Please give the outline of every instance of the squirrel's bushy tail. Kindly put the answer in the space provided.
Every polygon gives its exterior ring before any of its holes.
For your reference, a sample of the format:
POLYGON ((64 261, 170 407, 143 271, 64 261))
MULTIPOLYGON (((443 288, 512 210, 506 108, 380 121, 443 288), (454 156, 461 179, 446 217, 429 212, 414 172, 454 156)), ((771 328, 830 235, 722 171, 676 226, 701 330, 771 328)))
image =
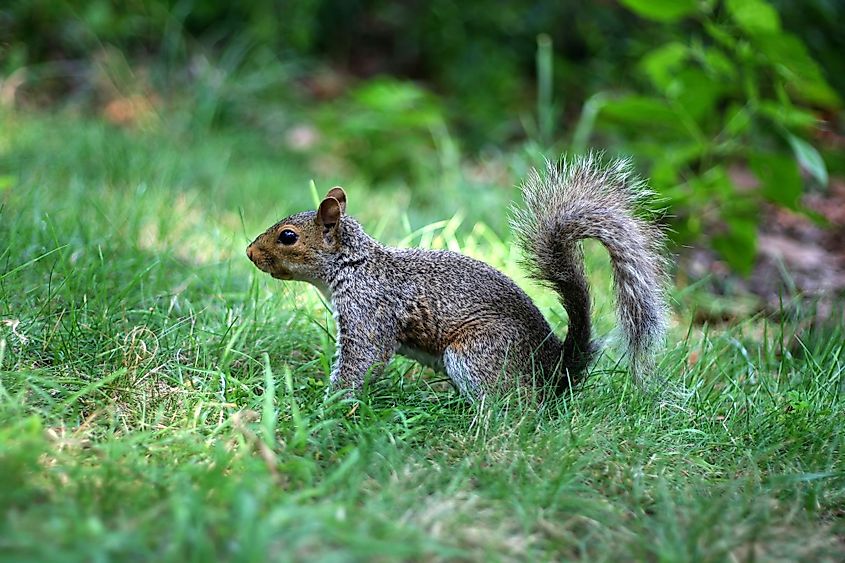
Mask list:
POLYGON ((595 346, 591 338, 590 299, 580 241, 589 238, 597 239, 608 249, 612 265, 619 321, 626 344, 630 368, 637 380, 648 369, 654 348, 662 339, 666 330, 665 265, 662 250, 664 238, 659 228, 636 214, 638 205, 653 194, 633 173, 629 160, 615 160, 602 166, 599 155, 590 154, 562 161, 558 166, 549 162, 544 176, 533 168, 522 185, 524 207, 513 209, 512 225, 523 248, 533 277, 549 284, 556 290, 569 317, 569 328, 564 344, 563 362, 573 380, 587 367, 594 354, 595 346))

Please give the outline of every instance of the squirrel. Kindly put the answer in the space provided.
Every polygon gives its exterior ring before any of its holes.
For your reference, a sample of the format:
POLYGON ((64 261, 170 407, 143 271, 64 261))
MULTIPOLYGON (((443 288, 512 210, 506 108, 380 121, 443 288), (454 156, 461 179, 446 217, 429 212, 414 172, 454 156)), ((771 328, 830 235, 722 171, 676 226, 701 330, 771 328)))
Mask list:
POLYGON ((614 275, 618 321, 624 338, 630 371, 638 382, 650 368, 650 358, 666 332, 664 236, 660 228, 637 214, 637 206, 652 194, 632 172, 629 160, 615 160, 602 166, 595 153, 547 165, 545 175, 532 168, 521 186, 525 206, 512 208, 512 226, 532 277, 557 291, 569 320, 567 336, 561 342, 532 300, 509 277, 483 262, 452 251, 392 248, 371 238, 357 221, 346 214, 347 198, 342 187, 331 188, 316 210, 290 215, 269 228, 248 246, 246 253, 257 268, 277 279, 310 282, 330 299, 337 327, 337 354, 330 377, 330 389, 344 389, 351 394, 362 389, 367 378, 377 377, 396 352, 445 372, 460 392, 472 400, 516 388, 533 388, 559 395, 580 381, 599 349, 592 336, 589 292, 580 240, 598 239, 608 250, 614 275))

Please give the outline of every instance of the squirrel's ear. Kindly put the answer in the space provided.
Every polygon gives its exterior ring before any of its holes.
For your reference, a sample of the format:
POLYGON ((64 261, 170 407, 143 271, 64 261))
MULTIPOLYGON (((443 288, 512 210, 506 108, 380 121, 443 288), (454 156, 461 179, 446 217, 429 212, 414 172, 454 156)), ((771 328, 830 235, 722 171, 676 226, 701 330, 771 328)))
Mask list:
POLYGON ((346 194, 342 187, 336 186, 330 189, 326 195, 326 198, 333 198, 337 200, 340 206, 341 215, 346 213, 346 207, 347 199, 346 194))
POLYGON ((316 219, 317 224, 322 226, 324 233, 334 229, 338 223, 342 214, 342 205, 335 197, 326 197, 321 203, 317 212, 316 219))

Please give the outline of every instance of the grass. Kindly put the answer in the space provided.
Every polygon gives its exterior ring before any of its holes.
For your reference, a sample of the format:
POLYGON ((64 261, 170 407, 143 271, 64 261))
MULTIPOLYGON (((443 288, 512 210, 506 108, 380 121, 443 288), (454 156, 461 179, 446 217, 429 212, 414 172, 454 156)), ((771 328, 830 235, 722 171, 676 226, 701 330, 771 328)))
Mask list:
MULTIPOLYGON (((438 376, 400 358, 361 404, 322 402, 333 349, 331 316, 311 287, 275 282, 254 270, 242 254, 247 241, 282 214, 312 205, 303 164, 245 132, 221 132, 195 137, 166 129, 129 132, 71 116, 0 113, 0 556, 9 561, 198 561, 458 559, 721 560, 841 560, 845 555, 845 469, 842 456, 845 353, 843 326, 814 324, 811 312, 776 324, 753 318, 728 328, 691 328, 681 315, 658 370, 667 385, 645 392, 633 388, 610 354, 601 359, 586 383, 564 400, 536 408, 505 399, 486 405, 466 405, 438 376)), ((427 193, 433 205, 404 220, 394 205, 410 193, 351 185, 351 209, 387 240, 463 248, 517 274, 507 236, 472 224, 473 210, 427 193), (449 220, 460 209, 469 214, 463 227, 449 220), (446 217, 440 228, 415 228, 446 217)), ((607 333, 613 324, 605 259, 592 261, 600 331, 607 333)), ((530 287, 553 323, 563 324, 554 296, 530 287)), ((492 196, 503 208, 514 192, 502 191, 492 196)), ((463 200, 470 202, 477 187, 462 183, 463 200)))

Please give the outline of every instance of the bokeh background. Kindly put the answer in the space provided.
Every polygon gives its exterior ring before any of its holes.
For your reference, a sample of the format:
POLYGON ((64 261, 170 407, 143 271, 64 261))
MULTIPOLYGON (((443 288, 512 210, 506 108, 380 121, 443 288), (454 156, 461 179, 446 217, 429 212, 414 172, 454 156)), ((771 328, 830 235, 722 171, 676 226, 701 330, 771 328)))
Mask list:
MULTIPOLYGON (((8 112, 69 112, 133 131, 155 130, 185 142, 218 131, 247 136, 257 162, 274 156, 295 163, 294 183, 278 194, 306 193, 307 179, 370 188, 396 194, 390 201, 408 211, 413 227, 462 211, 465 227, 481 221, 503 236, 507 231, 504 209, 522 172, 539 157, 596 148, 631 156, 663 200, 684 271, 696 279, 715 273, 714 289, 726 293, 749 290, 774 305, 784 288, 817 294, 843 289, 843 174, 842 93, 845 89, 845 4, 832 0, 534 2, 397 2, 321 0, 224 3, 209 0, 169 1, 12 1, 0 9, 0 99, 8 112)), ((395 216, 386 218, 388 232, 400 225, 395 216)))

